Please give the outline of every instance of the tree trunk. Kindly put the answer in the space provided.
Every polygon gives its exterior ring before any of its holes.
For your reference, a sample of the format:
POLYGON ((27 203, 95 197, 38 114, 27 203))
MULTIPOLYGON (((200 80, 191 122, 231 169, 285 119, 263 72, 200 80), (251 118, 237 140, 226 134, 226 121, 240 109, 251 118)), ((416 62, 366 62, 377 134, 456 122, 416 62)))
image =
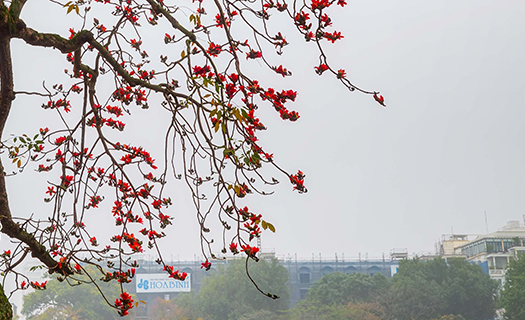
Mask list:
POLYGON ((0 283, 0 320, 12 320, 13 316, 13 314, 12 307, 7 298, 7 297, 4 292, 2 285, 0 283))

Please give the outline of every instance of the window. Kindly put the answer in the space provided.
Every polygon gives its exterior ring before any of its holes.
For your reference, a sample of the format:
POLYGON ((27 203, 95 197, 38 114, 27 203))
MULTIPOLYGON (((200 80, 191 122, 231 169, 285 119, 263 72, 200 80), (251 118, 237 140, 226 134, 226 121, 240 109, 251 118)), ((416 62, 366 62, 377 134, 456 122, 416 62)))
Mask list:
POLYGON ((299 282, 302 283, 310 283, 310 274, 308 273, 300 273, 299 276, 299 282))

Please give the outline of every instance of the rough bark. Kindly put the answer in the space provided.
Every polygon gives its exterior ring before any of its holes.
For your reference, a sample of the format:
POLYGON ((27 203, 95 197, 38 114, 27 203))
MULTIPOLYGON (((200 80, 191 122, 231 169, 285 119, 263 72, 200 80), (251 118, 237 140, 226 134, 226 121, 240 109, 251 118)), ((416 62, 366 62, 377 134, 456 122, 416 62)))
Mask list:
POLYGON ((4 292, 2 285, 0 283, 0 320, 11 320, 13 316, 13 314, 12 307, 7 298, 4 292))

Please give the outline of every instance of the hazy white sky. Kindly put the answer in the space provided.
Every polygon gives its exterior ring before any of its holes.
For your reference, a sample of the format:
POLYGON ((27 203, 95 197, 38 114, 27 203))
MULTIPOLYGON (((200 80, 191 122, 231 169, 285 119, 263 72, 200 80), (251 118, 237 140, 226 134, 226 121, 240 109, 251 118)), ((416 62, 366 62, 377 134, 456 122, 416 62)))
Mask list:
MULTIPOLYGON (((359 253, 377 257, 393 248, 407 248, 409 252, 433 251, 435 242, 444 233, 482 234, 486 231, 484 211, 487 211, 489 232, 499 228, 509 220, 521 220, 525 210, 525 107, 522 96, 525 85, 525 18, 525 2, 518 0, 410 1, 350 0, 347 7, 334 17, 335 27, 346 37, 328 49, 334 66, 346 69, 349 77, 355 84, 365 89, 382 91, 388 108, 380 107, 372 97, 350 92, 328 75, 318 76, 312 71, 317 62, 315 55, 303 51, 308 47, 286 48, 281 62, 294 72, 294 76, 283 80, 255 67, 253 73, 300 91, 294 107, 302 117, 295 124, 279 121, 273 111, 261 119, 270 129, 260 135, 264 145, 274 153, 276 161, 292 172, 299 168, 306 173, 307 194, 297 195, 283 176, 274 196, 249 198, 254 210, 261 213, 277 227, 277 234, 264 233, 263 248, 271 248, 281 255, 296 254, 302 258, 321 253, 325 257, 343 254, 347 257, 357 257, 359 253)), ((38 90, 41 83, 39 72, 50 73, 58 63, 63 70, 64 57, 51 49, 30 49, 26 46, 15 44, 15 90, 38 90), (43 56, 50 62, 41 63, 43 56)), ((172 238, 164 240, 166 250, 180 259, 190 259, 199 252, 197 227, 191 205, 181 190, 172 213, 176 218, 172 238)), ((26 214, 43 210, 41 200, 45 183, 37 184, 26 171, 27 178, 14 177, 8 180, 12 211, 26 214)), ((40 127, 42 120, 38 115, 41 101, 17 99, 16 106, 4 132, 21 134, 20 128, 26 126, 40 127)), ((36 1, 29 1, 23 17, 30 27, 51 28, 50 21, 41 19, 41 12, 30 9, 36 1)), ((294 29, 284 30, 292 41, 294 29)), ((104 218, 105 213, 97 213, 95 220, 104 218)), ((59 31, 67 37, 67 28, 59 31)))

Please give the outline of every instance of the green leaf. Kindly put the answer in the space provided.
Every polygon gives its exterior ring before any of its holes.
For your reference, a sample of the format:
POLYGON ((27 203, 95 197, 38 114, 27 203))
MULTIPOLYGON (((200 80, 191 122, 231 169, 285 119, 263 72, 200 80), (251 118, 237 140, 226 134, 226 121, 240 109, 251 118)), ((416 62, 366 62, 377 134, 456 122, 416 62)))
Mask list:
POLYGON ((266 230, 268 226, 266 221, 262 220, 261 223, 262 228, 265 230, 266 230))
POLYGON ((217 121, 214 128, 214 129, 216 133, 219 129, 220 127, 220 123, 221 122, 217 121))
POLYGON ((73 4, 69 5, 69 6, 67 10, 67 14, 68 14, 76 7, 74 6, 76 5, 73 4))
POLYGON ((218 109, 215 109, 211 111, 209 115, 210 118, 214 116, 216 114, 217 114, 218 109))
POLYGON ((240 122, 242 123, 244 119, 243 118, 241 115, 240 111, 238 110, 240 109, 235 108, 233 111, 233 113, 235 116, 239 121, 240 122))
POLYGON ((269 223, 267 223, 269 229, 274 233, 275 233, 275 226, 274 228, 273 224, 269 223))
POLYGON ((19 138, 22 143, 26 143, 26 140, 22 137, 19 138))

